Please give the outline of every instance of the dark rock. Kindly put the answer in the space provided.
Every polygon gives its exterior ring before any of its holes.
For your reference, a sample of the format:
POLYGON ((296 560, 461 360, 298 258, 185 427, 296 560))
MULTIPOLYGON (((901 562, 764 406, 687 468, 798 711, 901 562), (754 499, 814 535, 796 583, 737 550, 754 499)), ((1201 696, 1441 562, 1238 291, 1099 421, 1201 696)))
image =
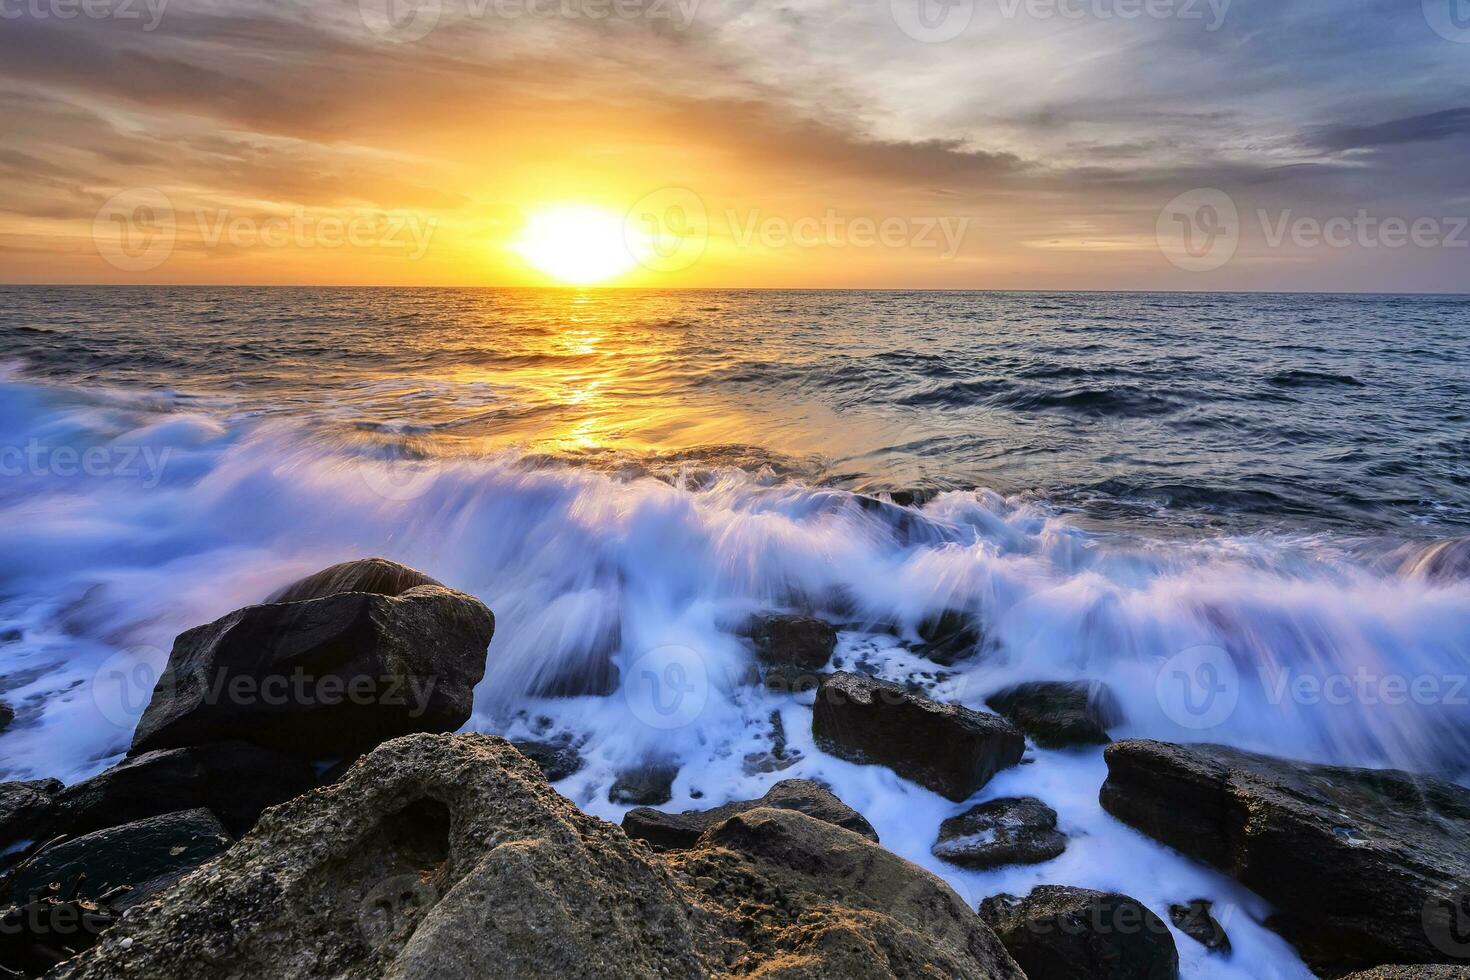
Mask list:
POLYGON ((939 703, 897 685, 841 671, 824 678, 817 693, 813 717, 813 733, 819 749, 852 762, 886 765, 903 777, 955 801, 963 801, 987 783, 997 771, 1018 764, 1025 749, 1024 736, 1002 718, 956 705, 939 703))
POLYGON ((389 597, 398 596, 413 588, 425 585, 444 587, 442 583, 415 569, 381 558, 369 558, 345 562, 331 566, 299 580, 273 594, 266 602, 273 604, 295 602, 324 598, 345 593, 366 593, 389 597))
POLYGON ((1051 860, 1061 855, 1067 847, 1067 838, 1056 829, 1057 813, 1038 799, 1025 797, 997 799, 978 805, 942 823, 931 853, 947 862, 968 868, 985 869, 1014 864, 1034 864, 1051 860))
POLYGON ((39 976, 58 964, 91 947, 102 933, 117 921, 121 910, 109 903, 76 898, 63 898, 51 892, 35 900, 0 911, 0 976, 11 977, 39 976))
POLYGON ((119 886, 129 886, 128 905, 148 898, 177 878, 227 849, 232 841, 219 821, 206 809, 193 809, 131 822, 56 843, 27 858, 7 878, 3 886, 6 899, 15 903, 25 903, 45 894, 50 884, 58 881, 69 897, 95 900, 119 886))
POLYGON ((473 687, 484 675, 486 648, 493 633, 494 617, 478 599, 434 585, 422 585, 394 597, 355 592, 296 602, 248 607, 180 635, 134 735, 132 753, 238 738, 316 758, 349 756, 403 733, 453 731, 469 719, 473 687))
POLYGON ((1106 744, 1111 741, 1106 729, 1123 722, 1123 712, 1111 690, 1099 682, 1028 682, 1011 687, 989 697, 987 705, 1006 717, 1044 748, 1061 748, 1078 745, 1106 744))
POLYGON ((236 741, 144 753, 129 758, 102 773, 65 789, 56 797, 56 811, 50 822, 54 832, 78 835, 183 809, 206 808, 216 815, 231 834, 239 836, 250 829, 264 809, 312 789, 317 783, 315 769, 303 759, 250 744, 236 741))
POLYGON ((318 789, 268 812, 250 835, 152 901, 135 907, 90 950, 61 965, 50 980, 112 980, 122 976, 166 980, 224 980, 229 977, 361 980, 384 977, 492 980, 561 976, 613 980, 629 977, 700 978, 733 974, 868 979, 941 975, 966 980, 1024 980, 993 935, 943 882, 856 835, 792 811, 756 809, 710 829, 707 845, 661 857, 554 793, 534 766, 502 740, 481 736, 414 735, 380 745, 333 786, 318 789))
POLYGON ((622 827, 630 838, 646 841, 661 849, 677 849, 693 847, 704 832, 712 826, 740 813, 759 808, 786 809, 800 811, 812 817, 852 831, 875 842, 879 839, 877 833, 862 815, 849 807, 823 786, 810 780, 786 780, 777 783, 759 800, 733 802, 710 810, 690 810, 674 814, 643 807, 631 810, 624 817, 622 827))
POLYGON ((0 783, 0 849, 8 848, 22 841, 35 840, 38 835, 50 832, 48 825, 55 803, 56 796, 63 790, 63 783, 54 779, 0 783))
POLYGON ((831 624, 816 618, 792 615, 764 615, 752 622, 751 633, 759 659, 767 665, 814 671, 826 665, 835 650, 837 642, 837 631, 831 624))
POLYGON ((1227 955, 1232 951, 1228 936, 1223 927, 1212 914, 1212 904, 1209 900, 1196 899, 1184 904, 1171 905, 1169 909, 1170 920, 1179 930, 1211 951, 1227 955))
POLYGON ((1470 965, 1437 964, 1429 965, 1422 964, 1410 966, 1405 965, 1381 966, 1340 978, 1340 980, 1470 980, 1470 965))
POLYGON ((766 668, 763 679, 764 687, 773 694, 785 694, 797 696, 812 693, 819 687, 821 680, 827 674, 820 672, 816 672, 789 665, 773 665, 766 668))
POLYGON ((18 628, 8 628, 0 632, 0 643, 8 644, 18 642, 24 638, 24 631, 18 628))
POLYGON ((575 747, 567 741, 539 741, 522 740, 510 742, 516 749, 537 765, 547 780, 554 783, 569 777, 580 771, 585 766, 585 761, 575 747))
POLYGON ((1168 927, 1146 907, 1128 896, 1061 886, 1038 886, 1025 899, 1005 894, 985 899, 980 908, 981 918, 992 928, 1029 980, 1175 980, 1178 976, 1178 952, 1168 927))
POLYGON ((976 652, 982 636, 976 621, 969 613, 958 610, 945 610, 922 620, 917 631, 924 642, 914 652, 942 666, 950 666, 976 652))
POLYGON ((0 733, 3 733, 11 724, 15 718, 15 710, 6 704, 0 701, 0 733))
POLYGON ((1444 948, 1464 932, 1461 906, 1470 877, 1470 790, 1434 778, 1401 772, 1309 765, 1213 745, 1180 746, 1148 741, 1124 741, 1106 749, 1109 774, 1101 792, 1101 803, 1110 814, 1152 837, 1225 872, 1270 901, 1278 911, 1267 923, 1294 944, 1310 966, 1324 973, 1343 973, 1384 963, 1431 963, 1445 960, 1444 948))
POLYGON ((672 797, 672 784, 681 769, 676 763, 650 763, 619 772, 609 792, 609 801, 614 803, 655 806, 668 802, 672 797))

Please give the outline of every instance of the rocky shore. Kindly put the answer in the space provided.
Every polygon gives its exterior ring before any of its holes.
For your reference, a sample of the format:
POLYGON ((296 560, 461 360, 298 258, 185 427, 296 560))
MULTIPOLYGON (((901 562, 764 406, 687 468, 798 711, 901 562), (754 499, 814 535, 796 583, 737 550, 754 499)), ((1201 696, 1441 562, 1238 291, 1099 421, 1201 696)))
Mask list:
MULTIPOLYGON (((683 813, 662 810, 678 767, 657 762, 621 774, 609 793, 632 805, 619 827, 583 813, 550 786, 583 766, 575 741, 518 741, 454 732, 466 725, 496 625, 483 603, 405 567, 375 558, 332 567, 179 637, 122 763, 70 787, 51 779, 0 784, 0 976, 185 978, 896 977, 1165 980, 1180 976, 1179 941, 1230 957, 1230 938, 1204 898, 1153 909, 1127 895, 1054 884, 969 905, 941 879, 886 850, 870 822, 821 783, 781 778, 758 798, 683 813)), ((1109 740, 1122 712, 1106 687, 1074 683, 1027 683, 990 697, 990 712, 950 703, 852 671, 831 669, 837 630, 820 619, 771 613, 746 627, 760 684, 815 692, 811 734, 819 750, 857 764, 879 766, 957 803, 956 815, 933 828, 933 856, 958 867, 982 869, 1055 860, 1069 845, 1046 799, 980 796, 995 775, 1022 762, 1029 744, 1065 749, 1107 744, 1102 806, 1121 822, 1252 889, 1273 909, 1265 920, 1322 976, 1470 978, 1470 790, 1423 775, 1308 765, 1217 746, 1109 740)), ((974 655, 984 631, 960 614, 936 616, 919 654, 945 666, 974 655)), ((774 774, 790 759, 781 737, 751 771, 774 774)))

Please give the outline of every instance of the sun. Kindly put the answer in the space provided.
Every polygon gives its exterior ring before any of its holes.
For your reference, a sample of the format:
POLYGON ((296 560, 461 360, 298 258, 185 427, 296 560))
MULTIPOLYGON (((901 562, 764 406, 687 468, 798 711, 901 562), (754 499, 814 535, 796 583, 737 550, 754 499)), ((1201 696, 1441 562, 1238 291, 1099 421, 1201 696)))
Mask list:
POLYGON ((624 219, 612 213, 588 206, 566 205, 535 212, 528 219, 520 235, 511 244, 510 249, 538 271, 568 284, 589 284, 603 282, 631 269, 637 261, 626 240, 624 219))

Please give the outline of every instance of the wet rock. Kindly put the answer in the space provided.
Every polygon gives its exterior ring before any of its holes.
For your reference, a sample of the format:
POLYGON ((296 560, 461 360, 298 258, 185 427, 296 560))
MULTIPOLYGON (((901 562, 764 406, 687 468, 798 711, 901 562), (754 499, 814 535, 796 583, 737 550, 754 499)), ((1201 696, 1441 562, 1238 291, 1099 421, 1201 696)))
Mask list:
POLYGON ((426 585, 444 587, 442 583, 417 570, 383 558, 368 558, 339 563, 303 578, 280 590, 268 599, 268 603, 285 603, 324 598, 335 595, 354 592, 388 596, 398 596, 413 588, 426 585))
POLYGON ((985 899, 980 908, 981 918, 993 929, 1029 980, 1175 980, 1178 976, 1178 954, 1172 935, 1164 922, 1136 900, 1123 895, 1062 886, 1039 886, 1024 898, 1004 894, 985 899))
POLYGON ((49 818, 53 811, 56 797, 63 790, 63 784, 56 779, 0 783, 0 850, 11 847, 22 841, 35 840, 38 835, 49 832, 49 818))
POLYGON ((1446 584, 1470 578, 1470 536, 1440 541, 1427 546, 1404 561, 1400 571, 1407 577, 1435 584, 1446 584))
MULTIPOLYGON (((100 935, 117 921, 120 911, 108 901, 98 902, 48 893, 38 899, 0 911, 0 976, 11 977, 39 976, 58 964, 91 947, 100 935)), ((127 889, 119 889, 117 894, 126 895, 127 889)))
POLYGON ((998 799, 978 805, 942 823, 931 853, 947 862, 972 869, 987 869, 1006 865, 1043 863, 1059 856, 1066 850, 1067 838, 1056 829, 1057 813, 1038 799, 1024 797, 998 799))
POLYGON ((963 801, 988 782, 996 772, 1019 763, 1026 746, 1022 734, 1001 717, 952 704, 941 704, 898 685, 840 671, 824 678, 817 693, 813 716, 813 733, 819 749, 852 762, 884 765, 906 778, 954 801, 963 801))
POLYGON ((990 697, 986 703, 1021 729, 1041 747, 1051 748, 1110 743, 1107 728, 1123 723, 1123 712, 1111 690, 1101 682, 1029 682, 1010 687, 990 697))
POLYGON ((486 648, 494 631, 494 617, 478 599, 434 585, 419 585, 393 597, 355 591, 297 602, 251 606, 180 635, 134 735, 132 753, 238 739, 318 758, 347 757, 403 733, 453 731, 469 719, 473 687, 484 675, 486 648))
POLYGON ((914 651, 922 656, 942 666, 949 666, 975 653, 982 638, 978 624, 970 613, 959 610, 945 610, 924 619, 918 626, 918 632, 924 643, 914 651))
POLYGON ((3 733, 13 722, 15 718, 15 711, 7 704, 0 702, 0 733, 3 733))
POLYGON ((298 796, 317 785, 314 767, 298 757, 237 741, 144 753, 132 757, 94 777, 66 788, 56 796, 56 811, 50 822, 54 833, 82 834, 183 809, 206 808, 217 816, 229 832, 237 836, 249 830, 265 808, 298 796))
POLYGON ((126 905, 145 899, 230 846, 231 839, 215 816, 205 809, 192 809, 128 823, 58 842, 27 858, 0 886, 7 901, 20 904, 44 895, 52 882, 60 883, 71 892, 67 897, 95 900, 121 886, 130 886, 126 905))
POLYGON ((832 625, 820 619, 794 615, 764 615, 756 618, 751 625, 750 634, 755 644, 758 657, 766 665, 809 671, 820 669, 827 664, 836 648, 838 632, 832 625))
POLYGON ((1169 909, 1170 920, 1176 928, 1211 951, 1227 955, 1232 951, 1228 936, 1223 927, 1212 914, 1212 904, 1209 900, 1195 899, 1187 903, 1171 905, 1169 909))
POLYGON ((551 789, 538 770, 505 741, 485 736, 414 735, 380 745, 334 785, 315 790, 267 813, 250 835, 152 901, 135 907, 90 950, 59 966, 51 980, 109 980, 121 976, 166 980, 220 980, 242 976, 297 980, 327 976, 350 980, 388 977, 492 980, 563 976, 608 980, 630 977, 699 978, 736 973, 794 977, 911 978, 938 975, 978 980, 1024 980, 994 936, 943 882, 848 831, 792 811, 755 809, 711 828, 700 848, 663 857, 631 842, 619 829, 582 813, 551 789))
POLYGON ((734 802, 708 810, 690 810, 675 814, 642 807, 628 811, 621 825, 630 838, 646 841, 660 849, 679 849, 693 847, 705 831, 731 817, 758 808, 795 810, 878 842, 878 834, 862 815, 848 806, 823 786, 810 780, 787 780, 776 783, 761 799, 734 802))
POLYGON ((1470 965, 1457 965, 1447 964, 1425 965, 1408 965, 1381 966, 1340 978, 1340 980, 1470 980, 1470 965))
POLYGON ((672 784, 681 769, 676 763, 650 763, 620 772, 609 791, 609 801, 614 803, 655 806, 668 802, 672 797, 672 784))
POLYGON ((558 782, 582 770, 585 765, 585 760, 570 741, 542 741, 521 740, 510 743, 537 766, 549 782, 558 782))
POLYGON ((24 637, 24 631, 18 628, 7 628, 0 632, 0 644, 9 644, 21 641, 24 637))
POLYGON ((1115 743, 1104 752, 1110 772, 1099 797, 1107 812, 1152 837, 1225 872, 1273 903, 1278 912, 1266 923, 1291 941, 1309 964, 1322 973, 1343 973, 1384 963, 1432 963, 1445 960, 1444 948, 1463 927, 1460 908, 1470 876, 1470 790, 1430 777, 1401 772, 1309 765, 1214 745, 1183 746, 1138 740, 1115 743))

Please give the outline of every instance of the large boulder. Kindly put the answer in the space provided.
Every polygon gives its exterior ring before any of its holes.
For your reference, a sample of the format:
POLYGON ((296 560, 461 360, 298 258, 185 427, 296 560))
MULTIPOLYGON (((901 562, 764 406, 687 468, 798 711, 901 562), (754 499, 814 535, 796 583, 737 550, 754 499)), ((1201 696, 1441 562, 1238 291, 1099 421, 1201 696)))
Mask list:
POLYGON ((301 758, 240 741, 233 741, 143 753, 129 758, 98 775, 66 788, 56 796, 56 808, 50 822, 55 832, 75 835, 184 809, 205 808, 217 816, 231 834, 238 836, 249 830, 265 808, 304 793, 318 783, 313 766, 301 758))
POLYGON ((383 558, 369 558, 349 561, 334 565, 294 582, 275 593, 267 601, 271 603, 287 603, 323 598, 344 593, 355 592, 389 596, 398 596, 413 588, 426 585, 443 587, 442 583, 417 570, 383 558))
POLYGON ((993 936, 944 883, 851 832, 791 811, 755 809, 709 829, 701 847, 664 859, 554 793, 538 769, 502 740, 482 735, 414 735, 380 745, 336 782, 268 811, 250 835, 151 902, 135 907, 90 950, 58 967, 51 980, 105 980, 126 975, 161 980, 225 980, 233 977, 485 980, 562 976, 700 978, 734 972, 789 977, 913 978, 943 975, 984 980, 1024 980, 993 936))
POLYGON ((1080 745, 1108 744, 1111 740, 1107 730, 1123 721, 1123 712, 1109 688, 1099 682, 1074 682, 1027 682, 1002 690, 986 700, 988 706, 1008 719, 1044 748, 1063 748, 1080 745))
POLYGON ((34 840, 40 835, 49 832, 49 818, 54 808, 56 796, 63 790, 63 783, 54 779, 0 783, 0 850, 9 849, 19 842, 34 840))
POLYGON ((6 901, 23 904, 43 895, 54 882, 65 896, 96 900, 121 886, 127 886, 129 904, 143 900, 230 846, 232 840, 212 813, 202 808, 147 818, 62 841, 26 858, 0 885, 6 901))
POLYGON ((240 739, 317 758, 347 757, 403 733, 453 731, 469 720, 473 688, 484 675, 486 648, 494 631, 494 615, 477 599, 436 585, 419 585, 393 596, 354 591, 294 602, 250 606, 180 635, 134 735, 132 753, 240 739))
POLYGON ((825 752, 856 763, 885 765, 903 777, 955 801, 963 801, 985 785, 996 772, 1019 763, 1026 747, 1023 735, 1003 718, 957 705, 940 703, 891 683, 844 671, 825 676, 818 688, 813 715, 813 733, 817 745, 825 752))
POLYGON ((1136 900, 1123 895, 1062 886, 1039 886, 1023 898, 1005 894, 985 899, 980 908, 981 918, 993 929, 1029 980, 1176 980, 1179 972, 1177 949, 1169 929, 1161 919, 1136 900))
POLYGON ((1034 797, 996 799, 980 804, 955 817, 943 821, 932 849, 934 856, 953 864, 979 870, 1015 864, 1043 863, 1061 855, 1067 847, 1067 837, 1057 830, 1057 813, 1034 797))
POLYGON ((1370 770, 1303 764, 1215 745, 1184 746, 1148 741, 1124 741, 1105 750, 1109 774, 1099 797, 1107 812, 1152 837, 1227 873, 1272 902, 1278 911, 1267 923, 1293 943, 1311 966, 1325 973, 1342 973, 1386 963, 1442 963, 1454 937, 1465 934, 1461 911, 1470 875, 1470 790, 1430 777, 1389 770, 1370 770))
POLYGON ((852 831, 878 843, 878 834, 862 815, 848 806, 822 785, 809 780, 785 780, 777 783, 761 799, 733 802, 707 810, 690 810, 675 814, 644 807, 634 808, 623 817, 622 826, 630 838, 645 841, 660 849, 677 849, 693 847, 706 830, 730 817, 757 808, 790 809, 852 831))

